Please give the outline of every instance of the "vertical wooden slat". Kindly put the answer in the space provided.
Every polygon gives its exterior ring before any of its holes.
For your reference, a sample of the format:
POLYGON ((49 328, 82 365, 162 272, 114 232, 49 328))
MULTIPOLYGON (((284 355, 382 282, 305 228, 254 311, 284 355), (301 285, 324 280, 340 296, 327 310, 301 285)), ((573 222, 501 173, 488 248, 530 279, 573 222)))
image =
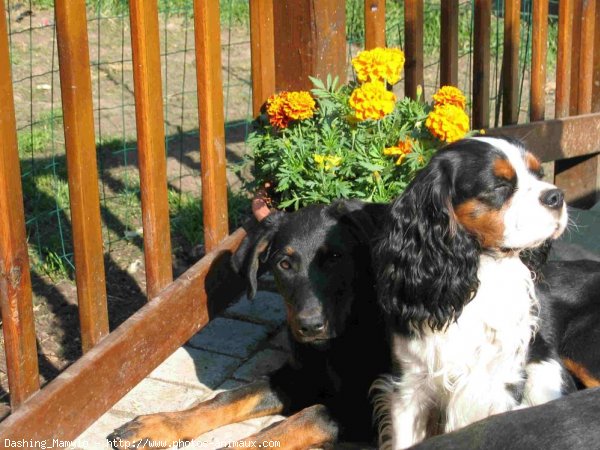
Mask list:
POLYGON ((76 277, 82 348, 85 353, 109 333, 103 254, 94 127, 91 79, 89 62, 86 9, 85 0, 56 0, 55 7, 65 138, 68 172, 76 277))
POLYGON ((578 101, 580 88, 579 84, 581 53, 582 24, 583 0, 574 0, 573 5, 572 37, 570 50, 571 54, 570 90, 569 107, 569 115, 576 115, 578 110, 578 101))
POLYGON ((424 82, 423 67, 423 30, 424 26, 423 5, 423 0, 405 0, 405 52, 406 56, 405 69, 405 91, 406 95, 414 99, 417 94, 417 86, 423 87, 424 82))
POLYGON ((600 2, 596 1, 596 10, 594 32, 593 62, 594 67, 593 71, 592 106, 592 112, 600 112, 600 2))
POLYGON ((2 324, 10 394, 11 405, 15 410, 31 395, 39 389, 37 354, 32 305, 32 297, 21 182, 11 70, 4 1, 0 0, 0 197, 0 301, 2 317, 2 324))
POLYGON ((206 251, 212 251, 228 234, 228 217, 226 167, 222 79, 221 74, 221 50, 219 2, 211 0, 194 0, 195 37, 198 105, 200 126, 200 145, 204 231, 206 251))
POLYGON ((569 115, 570 84, 571 82, 571 47, 573 28, 572 29, 573 19, 573 0, 560 0, 559 4, 558 43, 557 68, 556 80, 556 95, 555 114, 556 118, 561 118, 569 115))
POLYGON ((370 49, 378 47, 385 47, 386 43, 385 0, 364 0, 364 7, 365 33, 365 49, 370 49))
POLYGON ((578 79, 577 114, 583 114, 590 113, 592 108, 592 90, 594 63, 594 35, 596 7, 596 0, 583 0, 582 5, 580 45, 579 75, 578 79))
POLYGON ((532 52, 531 83, 530 106, 530 121, 544 120, 545 114, 545 93, 547 54, 548 22, 548 0, 533 0, 532 22, 533 26, 532 37, 532 52))
POLYGON ((157 4, 156 0, 129 0, 130 12, 136 118, 142 204, 142 216, 144 231, 144 244, 147 291, 148 299, 153 297, 172 280, 172 268, 166 170, 160 54, 157 4))
POLYGON ((339 77, 340 83, 345 83, 347 71, 346 61, 347 49, 345 26, 345 0, 276 0, 273 5, 274 16, 276 83, 276 90, 307 90, 312 88, 312 83, 308 77, 311 76, 323 79, 329 74, 339 77))
POLYGON ((517 123, 519 112, 519 53, 520 31, 520 0, 505 1, 504 36, 503 71, 502 75, 503 83, 503 125, 505 125, 517 123))
POLYGON ((274 39, 273 12, 273 0, 250 0, 250 24, 251 46, 252 87, 253 103, 253 116, 255 117, 259 115, 262 106, 269 96, 275 92, 275 72, 274 39))
MULTIPOLYGON (((559 44, 565 45, 565 51, 570 51, 570 78, 560 80, 570 84, 569 88, 568 103, 561 112, 575 115, 590 112, 592 107, 592 80, 594 59, 593 50, 596 5, 594 0, 574 0, 571 11, 572 17, 572 31, 571 42, 561 42, 559 33, 559 44)), ((584 157, 557 161, 555 165, 555 184, 566 191, 566 201, 576 207, 588 208, 597 202, 600 189, 600 158, 597 154, 584 157)))
POLYGON ((440 42, 441 48, 440 71, 440 82, 442 86, 447 85, 458 86, 458 34, 459 4, 458 0, 446 0, 441 2, 441 17, 440 42))
POLYGON ((472 123, 474 129, 485 128, 489 127, 489 112, 490 66, 490 38, 491 16, 491 0, 475 0, 474 23, 474 40, 473 73, 472 123))

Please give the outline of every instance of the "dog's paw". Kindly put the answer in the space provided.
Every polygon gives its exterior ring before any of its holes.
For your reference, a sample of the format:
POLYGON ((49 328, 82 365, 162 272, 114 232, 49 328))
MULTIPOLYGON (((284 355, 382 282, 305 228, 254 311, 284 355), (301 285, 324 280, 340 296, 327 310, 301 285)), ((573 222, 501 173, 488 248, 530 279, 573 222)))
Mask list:
POLYGON ((113 431, 107 438, 113 449, 118 450, 140 448, 167 449, 175 446, 179 448, 185 446, 188 440, 183 438, 180 432, 180 428, 176 422, 171 419, 168 414, 158 414, 139 416, 113 431))

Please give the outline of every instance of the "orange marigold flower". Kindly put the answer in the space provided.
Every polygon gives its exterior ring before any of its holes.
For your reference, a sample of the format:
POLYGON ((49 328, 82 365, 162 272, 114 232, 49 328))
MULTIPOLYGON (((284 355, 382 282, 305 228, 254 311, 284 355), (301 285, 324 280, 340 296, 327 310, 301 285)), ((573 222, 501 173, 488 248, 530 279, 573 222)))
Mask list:
POLYGON ((406 140, 398 142, 396 146, 389 147, 384 149, 383 153, 387 156, 398 156, 395 164, 399 165, 403 163, 405 156, 412 152, 413 142, 409 137, 406 140))
POLYGON ((450 104, 444 104, 435 107, 429 114, 426 120, 425 124, 431 134, 440 140, 449 143, 453 142, 462 138, 466 135, 469 130, 469 118, 463 109, 457 106, 450 104))
POLYGON ((267 105, 266 109, 271 125, 281 128, 286 128, 291 120, 300 120, 309 118, 313 116, 315 109, 315 101, 307 91, 292 92, 284 91, 278 94, 272 95, 267 101, 267 105))
POLYGON ((458 107, 464 110, 466 105, 466 98, 460 89, 453 86, 443 86, 433 95, 433 99, 436 106, 445 105, 453 105, 458 107))
POLYGON ((309 118, 313 116, 315 109, 315 102, 309 92, 305 91, 301 91, 297 92, 287 92, 286 100, 283 106, 284 111, 289 118, 295 120, 301 120, 309 118))
POLYGON ((395 94, 387 90, 383 82, 367 82, 354 90, 351 95, 349 101, 350 106, 354 109, 356 118, 361 121, 369 119, 377 120, 382 118, 393 111, 395 106, 396 98, 395 94))
POLYGON ((375 81, 385 81, 390 84, 394 84, 398 82, 400 78, 400 74, 404 66, 405 60, 404 52, 396 48, 375 48, 371 50, 361 51, 356 57, 352 59, 352 64, 356 73, 357 77, 360 82, 375 81))

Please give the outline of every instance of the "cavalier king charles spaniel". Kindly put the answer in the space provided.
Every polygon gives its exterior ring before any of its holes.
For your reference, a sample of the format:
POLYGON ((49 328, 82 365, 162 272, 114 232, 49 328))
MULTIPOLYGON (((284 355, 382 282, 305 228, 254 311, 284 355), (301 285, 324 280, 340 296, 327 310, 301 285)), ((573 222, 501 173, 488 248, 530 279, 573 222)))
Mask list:
POLYGON ((541 163, 520 142, 503 138, 479 137, 454 142, 439 151, 390 208, 374 248, 374 260, 377 276, 378 300, 389 323, 396 374, 389 406, 390 443, 394 449, 406 448, 438 432, 450 432, 493 414, 546 402, 561 396, 569 389, 568 377, 554 351, 545 348, 536 336, 538 308, 532 273, 520 258, 523 251, 533 249, 561 235, 567 224, 567 211, 562 190, 542 180, 541 163))

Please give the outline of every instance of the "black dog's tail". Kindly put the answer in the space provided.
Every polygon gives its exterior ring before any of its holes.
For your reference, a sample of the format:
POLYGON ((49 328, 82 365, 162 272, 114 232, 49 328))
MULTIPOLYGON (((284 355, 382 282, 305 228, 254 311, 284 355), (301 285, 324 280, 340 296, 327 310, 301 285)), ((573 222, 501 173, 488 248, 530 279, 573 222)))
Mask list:
POLYGON ((379 376, 372 384, 369 391, 369 395, 373 408, 373 421, 377 428, 378 432, 378 449, 383 450, 392 450, 392 438, 393 434, 391 414, 391 401, 398 379, 392 375, 388 374, 384 374, 379 376))

